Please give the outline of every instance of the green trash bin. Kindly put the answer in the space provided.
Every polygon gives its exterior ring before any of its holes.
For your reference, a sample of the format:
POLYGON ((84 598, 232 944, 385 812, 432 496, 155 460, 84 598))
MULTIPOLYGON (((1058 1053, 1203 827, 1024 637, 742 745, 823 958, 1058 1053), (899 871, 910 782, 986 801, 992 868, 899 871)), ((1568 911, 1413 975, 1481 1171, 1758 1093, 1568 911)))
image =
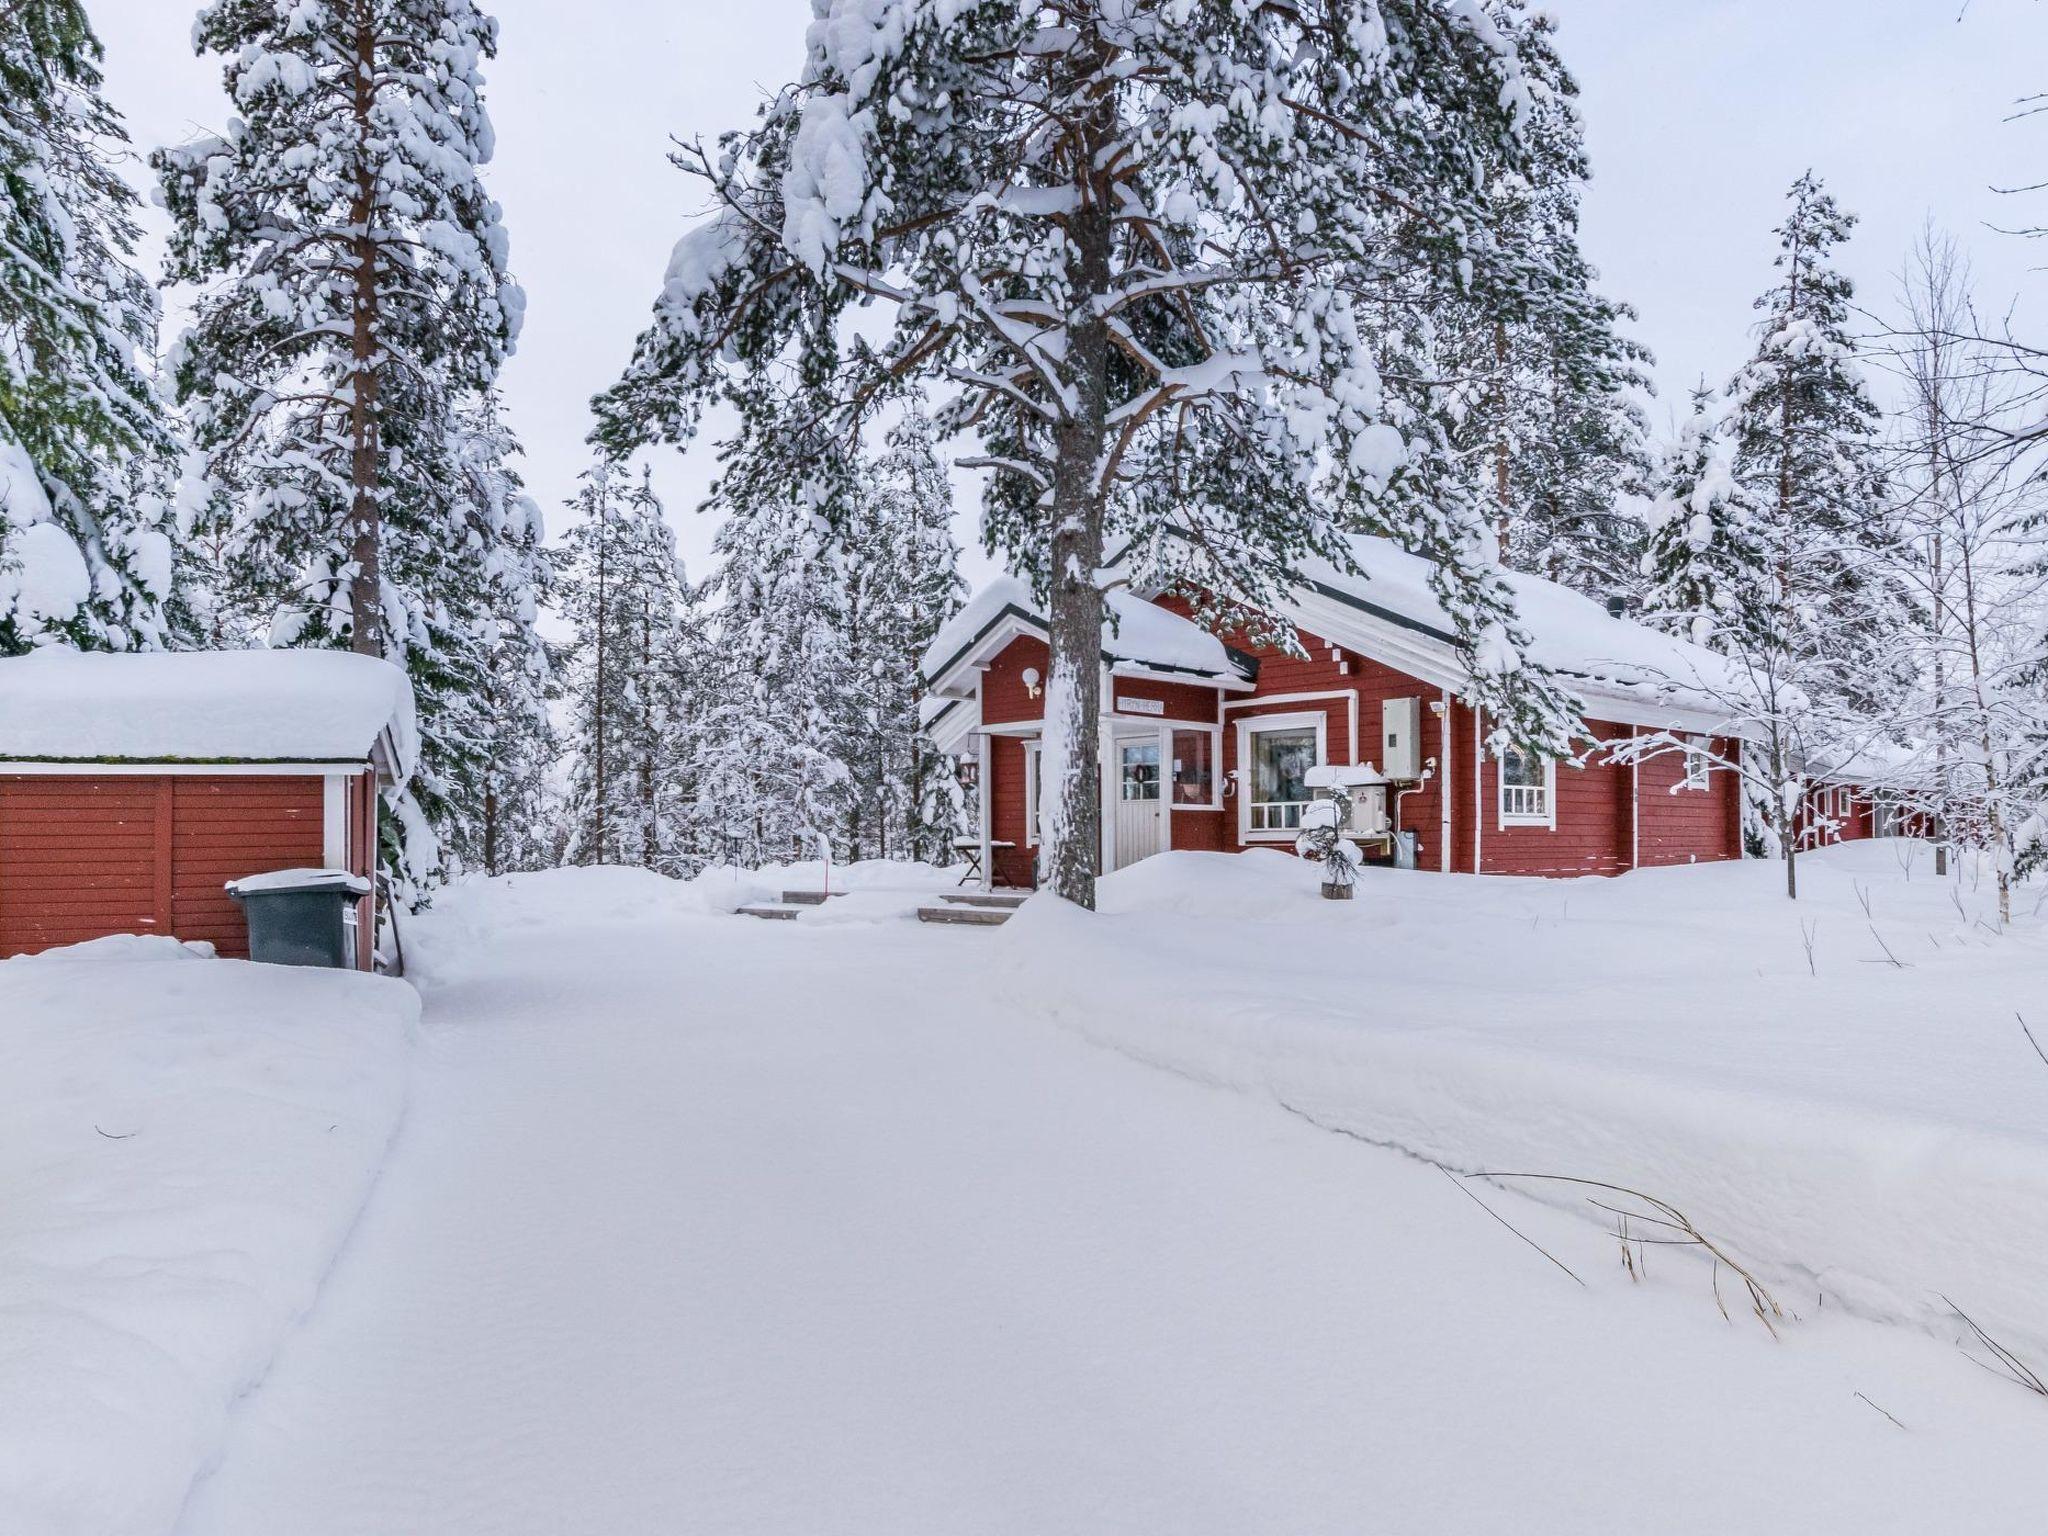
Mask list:
POLYGON ((227 883, 226 890, 242 909, 248 922, 250 960, 264 963, 353 969, 357 962, 358 902, 372 890, 370 880, 341 869, 297 868, 252 875, 227 883))

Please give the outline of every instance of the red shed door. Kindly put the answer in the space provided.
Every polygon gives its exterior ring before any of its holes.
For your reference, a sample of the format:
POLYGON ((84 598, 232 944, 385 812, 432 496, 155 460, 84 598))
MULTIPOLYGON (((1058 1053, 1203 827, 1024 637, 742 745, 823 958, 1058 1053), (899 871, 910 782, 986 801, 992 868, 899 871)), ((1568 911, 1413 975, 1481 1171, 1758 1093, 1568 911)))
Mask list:
POLYGON ((168 889, 160 889, 159 837, 169 832, 168 808, 161 805, 167 781, 151 776, 70 777, 21 775, 0 778, 0 955, 41 950, 111 934, 169 931, 168 889))

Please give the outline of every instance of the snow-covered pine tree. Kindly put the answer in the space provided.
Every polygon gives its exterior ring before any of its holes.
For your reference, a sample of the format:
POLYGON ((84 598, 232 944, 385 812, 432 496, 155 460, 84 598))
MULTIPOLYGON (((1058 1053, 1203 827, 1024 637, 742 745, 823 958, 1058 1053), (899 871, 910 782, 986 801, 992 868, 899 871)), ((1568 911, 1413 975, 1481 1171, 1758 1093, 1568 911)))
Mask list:
POLYGON ((1499 261, 1478 266, 1470 290, 1456 297, 1442 320, 1462 423, 1455 440, 1471 455, 1505 563, 1602 597, 1634 591, 1646 530, 1623 506, 1649 473, 1642 400, 1652 394, 1649 351, 1622 332, 1636 312, 1596 291, 1598 275, 1579 243, 1580 194, 1588 174, 1574 81, 1555 50, 1551 17, 1511 8, 1503 14, 1530 82, 1531 117, 1520 159, 1494 167, 1488 181, 1486 238, 1499 247, 1499 261))
POLYGON ((920 659, 940 627, 959 608, 965 591, 950 530, 953 508, 950 482, 937 454, 932 426, 920 402, 913 398, 901 420, 887 432, 882 450, 866 461, 845 531, 837 625, 843 637, 844 662, 835 672, 843 695, 834 706, 841 739, 836 753, 847 769, 847 810, 843 856, 948 860, 958 828, 957 785, 950 762, 935 750, 919 723, 920 659))
POLYGON ((1740 622, 1720 629, 1724 647, 1750 678, 1748 715, 1763 744, 1753 780, 1769 787, 1760 803, 1786 867, 1788 894, 1796 895, 1796 838, 1789 833, 1808 769, 1851 754, 1880 735, 1879 716, 1903 687, 1908 651, 1899 642, 1912 616, 1912 596, 1896 578, 1903 552, 1879 458, 1879 412, 1863 381, 1848 324, 1852 283, 1830 263, 1854 223, 1809 171, 1787 193, 1792 209, 1779 229, 1778 280, 1758 300, 1757 350, 1729 387, 1734 474, 1748 500, 1762 563, 1740 600, 1740 622))
POLYGON ((236 601, 278 645, 345 646, 402 662, 416 683, 428 770, 415 804, 394 805, 403 835, 389 844, 417 887, 438 865, 432 832, 448 833, 471 808, 453 793, 479 758, 460 721, 488 671, 472 648, 491 597, 457 455, 457 408, 489 390, 516 336, 524 299, 506 273, 507 235, 479 177, 494 145, 478 65, 495 50, 496 25, 468 0, 216 0, 199 11, 194 46, 219 55, 235 115, 227 133, 152 156, 173 221, 168 273, 202 289, 194 324, 173 350, 174 375, 213 494, 228 516, 223 559, 236 601))
MULTIPOLYGON (((1384 378, 1425 379, 1427 317, 1483 277, 1513 287, 1513 254, 1473 237, 1486 223, 1480 168, 1519 163, 1531 112, 1529 80, 1502 24, 1519 0, 1302 0, 1282 6, 1223 0, 1078 0, 1054 10, 995 0, 819 0, 800 77, 777 93, 754 128, 677 156, 708 187, 716 212, 677 245, 652 324, 624 378, 599 401, 601 439, 614 450, 693 436, 705 405, 761 374, 790 374, 849 419, 912 378, 952 386, 939 427, 979 435, 987 537, 1047 594, 1053 652, 1046 698, 1047 868, 1055 892, 1092 906, 1100 808, 1094 791, 1106 544, 1182 528, 1192 556, 1164 574, 1243 612, 1272 604, 1306 556, 1351 563, 1348 529, 1383 531, 1430 558, 1471 668, 1467 696, 1524 744, 1562 752, 1575 712, 1549 675, 1529 661, 1509 589, 1485 556, 1485 518, 1462 479, 1440 390, 1392 391, 1384 378), (895 325, 878 343, 844 323, 851 306, 883 303, 895 325)), ((784 477, 791 497, 813 468, 810 419, 792 421, 784 477)))
POLYGON ((0 6, 0 655, 52 640, 100 648, 149 648, 167 644, 173 624, 173 544, 163 492, 174 451, 163 405, 137 359, 154 349, 158 310, 152 288, 133 267, 136 196, 113 167, 128 142, 119 116, 101 95, 100 46, 80 0, 13 0, 0 6))
POLYGON ((552 776, 560 751, 548 704, 560 693, 553 650, 536 628, 540 610, 553 591, 556 553, 544 547, 545 521, 514 463, 520 451, 494 392, 470 401, 457 411, 452 458, 477 536, 486 603, 475 619, 475 649, 482 668, 480 687, 452 701, 451 714, 468 722, 447 732, 471 740, 476 748, 457 793, 465 812, 451 818, 447 849, 458 866, 491 874, 541 867, 550 862, 552 776))
POLYGON ((684 584, 672 531, 644 473, 637 481, 613 461, 601 460, 587 472, 572 506, 581 516, 565 535, 565 566, 561 578, 562 608, 573 629, 570 695, 576 702, 571 747, 567 856, 573 862, 634 864, 670 872, 678 856, 676 821, 669 808, 670 756, 677 733, 672 649, 684 584))

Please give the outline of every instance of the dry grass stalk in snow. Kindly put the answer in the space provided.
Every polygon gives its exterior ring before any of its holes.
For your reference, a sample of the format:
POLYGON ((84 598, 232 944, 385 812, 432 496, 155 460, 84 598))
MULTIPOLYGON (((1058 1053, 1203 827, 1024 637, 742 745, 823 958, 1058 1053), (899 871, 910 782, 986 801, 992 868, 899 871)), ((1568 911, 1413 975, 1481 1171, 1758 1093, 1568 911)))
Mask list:
POLYGON ((1943 1300, 1966 1326, 1974 1339, 1991 1357, 1989 1361, 1981 1359, 1967 1348, 1963 1350, 1967 1357, 1984 1368, 2013 1381, 2035 1395, 2048 1398, 2048 1381, 2016 1354, 1993 1338, 1973 1319, 1945 1295, 1943 1300))
POLYGON ((1774 1337, 1778 1336, 1774 1320, 1784 1321, 1785 1313, 1766 1287, 1745 1267, 1702 1232, 1680 1210, 1668 1202, 1638 1190, 1597 1180, 1554 1174, 1485 1172, 1469 1176, 1494 1180, 1526 1179, 1568 1184, 1639 1202, 1644 1209, 1631 1210, 1594 1194, 1588 1196, 1588 1202, 1616 1218, 1615 1233, 1621 1244, 1624 1266, 1633 1278, 1641 1279, 1646 1246, 1661 1245, 1701 1248, 1711 1259, 1713 1296, 1722 1315, 1732 1321, 1718 1283, 1723 1266, 1742 1280, 1753 1314, 1774 1337), (1632 1222, 1646 1225, 1672 1235, 1651 1236, 1632 1229, 1632 1222))

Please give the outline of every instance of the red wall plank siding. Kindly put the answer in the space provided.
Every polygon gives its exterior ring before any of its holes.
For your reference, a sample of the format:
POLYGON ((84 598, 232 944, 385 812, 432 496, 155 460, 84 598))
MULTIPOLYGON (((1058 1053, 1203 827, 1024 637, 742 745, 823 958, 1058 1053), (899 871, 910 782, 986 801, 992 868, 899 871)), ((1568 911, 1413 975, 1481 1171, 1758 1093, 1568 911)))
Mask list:
MULTIPOLYGON (((1739 857, 1739 780, 1732 771, 1710 772, 1705 790, 1685 788, 1684 753, 1674 751, 1650 757, 1640 764, 1638 782, 1641 829, 1639 848, 1641 867, 1656 867, 1739 857)), ((1725 754, 1731 749, 1729 742, 1715 741, 1713 751, 1725 754)))
POLYGON ((20 776, 0 777, 0 955, 34 951, 117 933, 166 932, 157 915, 158 787, 150 777, 20 776))
POLYGON ((1112 698, 1104 703, 1113 706, 1113 713, 1126 717, 1211 724, 1215 723, 1219 690, 1209 685, 1175 683, 1151 679, 1112 676, 1110 680, 1112 698), (1160 704, 1163 713, 1123 708, 1123 700, 1147 700, 1160 704))
POLYGON ((1229 851, 1231 846, 1226 825, 1227 812, 1212 810, 1189 810, 1176 808, 1171 811, 1171 845, 1172 849, 1211 852, 1229 851))
MULTIPOLYGON (((1483 872, 1561 877, 1591 874, 1612 875, 1628 868, 1629 849, 1625 837, 1629 788, 1628 771, 1602 756, 1582 767, 1563 760, 1555 768, 1555 827, 1499 824, 1499 763, 1489 754, 1481 766, 1483 793, 1480 834, 1483 872)), ((1598 741, 1627 735, 1627 728, 1590 721, 1586 727, 1598 741)))
POLYGON ((1018 737, 998 736, 991 738, 991 777, 990 796, 992 841, 1013 843, 1013 847, 992 849, 992 875, 995 885, 1028 890, 1034 886, 1035 849, 1029 845, 1025 817, 1025 742, 1018 737))
POLYGON ((210 940, 224 956, 244 957, 247 953, 246 925, 241 912, 223 888, 228 881, 267 870, 323 864, 323 782, 318 776, 178 776, 173 777, 176 800, 176 865, 174 873, 173 929, 180 938, 210 940))
POLYGON ((323 845, 322 778, 304 775, 22 775, 0 776, 0 955, 34 951, 118 933, 168 932, 182 939, 208 939, 227 956, 247 956, 246 930, 240 911, 222 888, 228 880, 266 870, 322 863, 323 845))
POLYGON ((981 676, 981 717, 985 723, 1009 723, 1040 720, 1043 716, 1043 686, 1050 669, 1049 648, 1045 642, 1029 636, 1020 636, 996 656, 981 676), (1032 699, 1021 675, 1027 668, 1039 673, 1040 696, 1032 699))

